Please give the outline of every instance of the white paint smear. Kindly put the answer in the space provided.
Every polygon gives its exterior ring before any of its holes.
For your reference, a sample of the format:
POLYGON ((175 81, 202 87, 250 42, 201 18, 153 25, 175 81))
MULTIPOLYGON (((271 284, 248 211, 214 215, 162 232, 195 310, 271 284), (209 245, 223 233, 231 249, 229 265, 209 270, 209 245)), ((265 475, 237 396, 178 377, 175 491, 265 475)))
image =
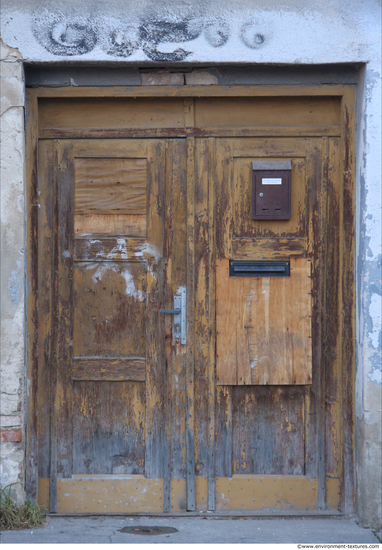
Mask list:
POLYGON ((155 245, 148 243, 143 243, 139 245, 138 245, 135 250, 135 256, 138 257, 142 257, 146 254, 152 256, 157 261, 161 258, 161 254, 160 252, 155 245))
MULTIPOLYGON (((110 259, 114 259, 118 256, 121 256, 121 259, 126 260, 128 259, 128 255, 127 251, 126 240, 123 238, 118 238, 117 241, 117 245, 107 254, 107 258, 110 259)), ((104 253, 100 252, 101 253, 97 253, 97 256, 103 256, 104 253)))
POLYGON ((87 266, 87 269, 96 269, 92 276, 92 280, 95 284, 101 281, 106 271, 110 270, 116 273, 121 276, 125 279, 126 287, 126 294, 137 299, 137 300, 142 301, 145 299, 146 294, 144 291, 136 289, 132 274, 129 271, 127 267, 122 268, 120 265, 108 262, 107 264, 105 263, 100 264, 93 262, 87 266))

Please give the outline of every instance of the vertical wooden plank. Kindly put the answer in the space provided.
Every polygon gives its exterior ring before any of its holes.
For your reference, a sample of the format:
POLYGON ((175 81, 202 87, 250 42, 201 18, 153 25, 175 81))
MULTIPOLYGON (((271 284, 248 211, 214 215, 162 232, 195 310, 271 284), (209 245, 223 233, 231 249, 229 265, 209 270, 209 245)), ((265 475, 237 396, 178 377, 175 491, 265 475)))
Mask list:
MULTIPOLYGON (((317 371, 319 394, 318 423, 318 498, 317 502, 319 510, 325 509, 326 503, 326 466, 325 462, 326 452, 326 420, 325 416, 326 408, 325 404, 326 400, 325 391, 326 387, 325 378, 326 365, 325 356, 325 346, 327 307, 330 305, 326 303, 326 292, 327 274, 320 268, 318 284, 318 312, 319 324, 318 339, 319 363, 317 371)), ((329 214, 328 210, 327 192, 328 170, 328 139, 324 137, 321 141, 322 158, 321 169, 321 178, 316 182, 320 192, 319 203, 319 217, 316 237, 321 239, 317 244, 318 252, 318 266, 325 265, 327 249, 327 242, 329 235, 327 229, 328 218, 329 214)))
POLYGON ((234 221, 233 216, 233 207, 232 203, 233 197, 233 140, 227 139, 220 139, 216 141, 216 222, 218 229, 216 232, 216 250, 217 258, 223 258, 232 259, 232 241, 233 225, 234 221))
POLYGON ((147 289, 147 319, 146 336, 147 340, 146 357, 146 411, 145 434, 145 474, 148 479, 157 479, 164 477, 164 398, 165 356, 163 343, 165 339, 163 315, 159 313, 160 307, 164 307, 165 284, 164 275, 165 266, 164 253, 165 184, 165 142, 158 140, 150 140, 148 144, 147 171, 148 201, 148 213, 147 240, 156 252, 157 259, 148 256, 147 289))
POLYGON ((327 478, 341 479, 342 471, 342 449, 343 417, 341 413, 342 400, 341 365, 341 306, 342 290, 340 286, 341 279, 340 264, 340 211, 342 182, 340 138, 329 138, 328 203, 328 210, 330 214, 330 238, 328 239, 326 260, 327 276, 330 282, 327 286, 326 304, 330 304, 330 314, 327 319, 326 352, 326 425, 326 472, 327 478))
POLYGON ((217 386, 216 391, 215 437, 215 471, 216 477, 232 477, 233 472, 232 467, 233 438, 232 411, 232 396, 233 386, 217 386))
MULTIPOLYGON (((172 394, 171 390, 174 364, 173 366, 172 345, 172 332, 173 316, 170 314, 161 314, 164 316, 165 336, 165 375, 164 398, 164 426, 163 475, 164 479, 163 486, 163 512, 170 512, 171 508, 171 480, 172 438, 172 394)), ((171 163, 173 154, 173 144, 171 140, 165 141, 165 261, 166 265, 165 276, 165 286, 164 305, 165 309, 173 309, 172 271, 173 231, 174 231, 173 222, 172 165, 171 163)))
POLYGON ((54 144, 52 140, 42 140, 39 144, 39 153, 38 174, 40 194, 40 203, 38 225, 38 281, 39 340, 38 353, 39 368, 38 373, 38 448, 39 452, 38 465, 38 479, 48 479, 50 474, 50 378, 52 359, 52 267, 53 211, 54 154, 54 144))
POLYGON ((55 139, 54 144, 54 170, 53 193, 53 222, 52 253, 53 257, 52 262, 53 267, 52 282, 52 363, 50 377, 50 462, 49 505, 49 510, 52 514, 57 512, 57 419, 58 415, 57 406, 57 390, 58 368, 58 329, 57 325, 58 321, 57 301, 58 297, 58 196, 58 169, 57 165, 58 159, 58 143, 55 139))
POLYGON ((72 473, 72 400, 73 334, 73 286, 74 226, 74 163, 72 142, 57 141, 55 145, 58 211, 56 232, 57 260, 57 290, 55 307, 57 312, 56 336, 57 350, 56 354, 57 362, 56 410, 57 414, 57 476, 64 478, 70 477, 72 473))
MULTIPOLYGON (((322 268, 324 260, 324 251, 325 229, 322 233, 322 222, 326 215, 325 210, 326 203, 325 192, 325 185, 323 180, 322 140, 312 140, 307 149, 306 163, 307 189, 306 201, 308 213, 308 248, 309 254, 312 258, 312 302, 313 306, 312 315, 312 383, 309 390, 305 395, 305 417, 306 421, 305 458, 305 475, 317 479, 321 468, 321 477, 324 457, 322 446, 322 441, 319 437, 320 426, 319 422, 321 401, 320 392, 322 376, 322 330, 321 317, 324 311, 322 278, 326 276, 322 268), (321 443, 321 452, 319 448, 319 443, 321 443), (324 207, 324 214, 321 213, 324 207)), ((322 502, 322 491, 320 497, 322 502)))
MULTIPOLYGON (((172 238, 171 261, 172 266, 171 287, 172 296, 180 294, 180 288, 186 288, 186 239, 187 229, 185 221, 187 215, 186 198, 186 182, 187 152, 185 139, 171 140, 172 152, 169 161, 169 176, 172 181, 172 194, 171 199, 172 205, 172 238)), ((171 419, 171 479, 186 479, 186 449, 185 426, 186 402, 185 377, 186 363, 186 346, 182 344, 180 340, 173 337, 171 344, 172 361, 171 392, 171 402, 172 406, 171 419)), ((174 501, 174 506, 178 506, 182 509, 186 510, 186 499, 182 498, 179 504, 174 501)), ((170 314, 171 322, 173 328, 173 316, 170 314)))
POLYGON ((237 296, 240 296, 240 278, 229 278, 229 259, 216 259, 216 291, 217 301, 216 305, 217 359, 217 373, 217 384, 222 385, 237 384, 237 333, 236 326, 239 316, 239 308, 237 296), (224 337, 220 337, 223 333, 224 337))
POLYGON ((289 338, 294 335, 298 335, 304 345, 293 344, 290 348, 290 342, 288 341, 291 353, 290 372, 286 376, 295 384, 310 384, 312 379, 311 367, 312 363, 311 326, 311 318, 312 314, 311 301, 311 260, 303 258, 290 258, 290 264, 291 274, 293 283, 290 287, 290 291, 284 294, 284 298, 287 304, 288 314, 288 326, 289 338))
POLYGON ((251 278, 242 278, 240 282, 241 287, 241 291, 238 297, 239 314, 236 329, 236 344, 237 384, 240 385, 246 385, 251 384, 251 363, 249 353, 248 328, 251 326, 249 318, 251 314, 250 306, 252 298, 251 285, 251 278))
POLYGON ((354 269, 354 261, 355 243, 354 236, 355 186, 354 182, 355 174, 354 142, 355 136, 355 88, 345 87, 341 107, 343 188, 341 198, 340 249, 340 271, 342 275, 341 284, 342 299, 341 338, 342 345, 341 354, 342 365, 348 366, 342 369, 343 407, 343 461, 341 501, 341 510, 345 513, 353 513, 355 502, 354 471, 355 449, 355 418, 354 395, 355 373, 355 300, 354 269))
POLYGON ((33 502, 37 502, 38 494, 38 382, 38 297, 37 293, 38 285, 38 251, 37 246, 38 216, 38 113, 37 94, 35 90, 28 90, 26 100, 26 107, 28 115, 27 132, 27 164, 26 168, 27 190, 26 245, 27 282, 26 309, 27 331, 26 354, 29 387, 28 387, 26 407, 28 421, 27 426, 26 451, 26 494, 33 502))
POLYGON ((208 303, 207 299, 209 287, 209 235, 208 194, 209 164, 209 154, 208 139, 196 139, 195 162, 195 324, 195 433, 196 475, 208 478, 208 388, 209 334, 208 303))
POLYGON ((215 234, 215 201, 216 161, 215 138, 210 138, 208 143, 209 149, 208 194, 208 222, 209 226, 208 239, 208 270, 209 274, 208 283, 208 294, 206 298, 208 302, 208 334, 209 338, 208 347, 207 379, 208 387, 208 431, 207 435, 208 439, 208 464, 207 468, 208 484, 208 510, 215 511, 215 447, 214 443, 215 431, 215 371, 216 319, 215 311, 216 297, 215 273, 216 257, 215 234))
POLYGON ((195 308, 195 265, 194 261, 195 251, 195 142, 194 138, 187 138, 187 261, 187 348, 186 371, 186 478, 186 489, 187 493, 186 498, 186 507, 188 511, 195 511, 195 456, 194 433, 194 330, 195 308))

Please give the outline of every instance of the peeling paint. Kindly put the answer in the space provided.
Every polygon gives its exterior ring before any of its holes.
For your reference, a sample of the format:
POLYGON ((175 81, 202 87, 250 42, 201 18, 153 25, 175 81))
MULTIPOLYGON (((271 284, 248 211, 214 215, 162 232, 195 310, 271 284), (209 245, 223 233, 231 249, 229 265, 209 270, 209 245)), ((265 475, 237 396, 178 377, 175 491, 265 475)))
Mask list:
POLYGON ((141 290, 136 289, 133 277, 129 270, 127 266, 122 266, 111 262, 107 262, 100 264, 95 262, 91 262, 85 267, 88 269, 96 269, 92 276, 92 280, 95 284, 102 281, 102 279, 105 273, 110 270, 120 275, 125 279, 126 287, 125 291, 127 295, 135 298, 140 301, 144 301, 146 297, 146 292, 141 290))
POLYGON ((161 258, 162 256, 160 252, 155 245, 154 245, 150 243, 146 242, 137 246, 135 250, 135 254, 136 258, 143 257, 146 255, 152 256, 155 260, 157 263, 161 258))
MULTIPOLYGON (((113 259, 119 256, 124 260, 128 259, 127 247, 125 238, 117 238, 117 245, 107 254, 107 258, 109 259, 113 259)), ((104 256, 104 252, 97 252, 96 256, 104 256)))
POLYGON ((17 263, 17 268, 12 271, 10 276, 8 280, 8 289, 10 293, 11 297, 12 304, 19 305, 20 301, 20 291, 22 291, 23 285, 22 266, 20 260, 17 260, 16 265, 17 263))
POLYGON ((373 321, 373 327, 371 332, 369 332, 369 337, 371 341, 372 346, 376 349, 381 349, 381 341, 380 343, 381 335, 381 320, 382 302, 380 294, 372 293, 370 300, 369 309, 369 313, 370 317, 373 321))

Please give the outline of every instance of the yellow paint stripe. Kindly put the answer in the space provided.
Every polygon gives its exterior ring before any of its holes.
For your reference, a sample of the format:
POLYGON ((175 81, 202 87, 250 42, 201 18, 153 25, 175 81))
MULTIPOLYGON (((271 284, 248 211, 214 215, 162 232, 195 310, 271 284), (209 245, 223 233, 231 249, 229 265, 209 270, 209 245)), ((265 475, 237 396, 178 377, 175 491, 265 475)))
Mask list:
POLYGON ((230 478, 216 478, 216 510, 249 510, 272 509, 310 510, 317 509, 318 482, 317 479, 312 480, 303 476, 253 476, 237 475, 230 478))
POLYGON ((117 477, 103 478, 59 479, 57 483, 57 491, 58 513, 118 513, 163 512, 163 479, 148 480, 141 476, 132 476, 128 478, 121 478, 117 477))

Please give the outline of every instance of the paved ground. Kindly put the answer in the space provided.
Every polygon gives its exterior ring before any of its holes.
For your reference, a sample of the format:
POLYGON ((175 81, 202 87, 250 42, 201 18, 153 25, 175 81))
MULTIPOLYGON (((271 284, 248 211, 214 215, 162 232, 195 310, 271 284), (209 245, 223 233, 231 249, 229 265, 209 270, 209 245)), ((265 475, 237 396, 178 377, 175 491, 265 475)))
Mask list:
POLYGON ((293 518, 277 519, 235 519, 171 518, 140 517, 136 518, 121 517, 82 517, 48 518, 48 525, 43 528, 32 530, 1 532, 1 544, 10 543, 46 543, 50 544, 61 543, 195 543, 363 543, 375 544, 382 548, 377 538, 370 529, 364 529, 351 519, 297 519, 293 518), (132 527, 136 529, 140 526, 174 527, 179 531, 170 534, 142 535, 120 532, 125 527, 132 527))

